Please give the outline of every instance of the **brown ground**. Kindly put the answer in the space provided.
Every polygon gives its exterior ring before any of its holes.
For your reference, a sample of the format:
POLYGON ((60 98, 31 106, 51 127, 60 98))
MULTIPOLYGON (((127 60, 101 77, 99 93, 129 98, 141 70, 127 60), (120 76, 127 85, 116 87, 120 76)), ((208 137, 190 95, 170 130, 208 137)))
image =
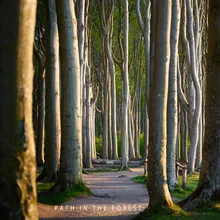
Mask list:
POLYGON ((132 177, 140 175, 144 172, 142 168, 131 168, 132 172, 116 172, 94 173, 90 175, 83 175, 83 178, 87 186, 92 190, 93 196, 87 197, 74 198, 60 206, 48 206, 39 204, 39 211, 40 219, 49 219, 53 220, 58 219, 66 220, 70 219, 87 220, 130 220, 133 216, 146 208, 148 201, 147 189, 143 184, 139 184, 135 183, 131 180, 132 177))

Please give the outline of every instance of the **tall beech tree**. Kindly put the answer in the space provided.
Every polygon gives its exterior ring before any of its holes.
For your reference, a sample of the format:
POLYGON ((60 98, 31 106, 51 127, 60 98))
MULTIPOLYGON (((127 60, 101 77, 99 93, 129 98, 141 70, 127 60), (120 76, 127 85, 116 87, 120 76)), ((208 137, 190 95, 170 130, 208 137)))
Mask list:
POLYGON ((33 79, 33 66, 32 62, 33 56, 33 50, 34 30, 37 0, 26 0, 10 1, 1 1, 0 11, 1 15, 0 24, 0 38, 1 42, 0 51, 0 89, 1 93, 0 118, 0 153, 1 157, 0 162, 0 219, 30 219, 37 220, 38 216, 36 196, 36 169, 35 148, 32 121, 32 101, 33 79))
POLYGON ((187 210, 203 206, 206 204, 210 204, 211 199, 220 200, 220 177, 219 173, 220 167, 220 103, 220 59, 219 61, 220 53, 219 45, 220 35, 220 1, 216 0, 209 0, 208 27, 208 43, 207 66, 206 92, 205 115, 205 132, 203 153, 203 157, 199 182, 197 189, 185 200, 180 203, 187 210))
POLYGON ((147 154, 149 141, 149 105, 150 85, 150 47, 151 49, 150 42, 150 14, 151 2, 150 0, 146 2, 145 23, 143 20, 140 10, 140 0, 137 0, 136 3, 137 17, 140 28, 141 31, 144 37, 145 49, 145 56, 146 62, 145 60, 146 70, 146 77, 145 102, 145 106, 144 125, 144 156, 145 160, 147 158, 147 154))
POLYGON ((128 124, 129 104, 129 87, 128 68, 128 41, 129 23, 129 19, 128 4, 128 0, 124 0, 124 25, 125 23, 124 32, 124 65, 123 84, 123 101, 122 106, 123 104, 122 123, 122 129, 121 136, 122 134, 121 146, 121 150, 122 164, 121 169, 127 168, 128 166, 128 124))
POLYGON ((177 135, 178 117, 177 92, 177 76, 178 54, 179 31, 180 23, 180 0, 172 0, 172 11, 171 38, 170 42, 171 50, 171 54, 169 72, 169 83, 168 96, 168 100, 167 133, 167 177, 169 188, 172 192, 177 184, 176 175, 176 148, 178 133, 177 135))
POLYGON ((45 96, 46 96, 45 102, 46 107, 45 122, 45 134, 46 132, 45 141, 45 161, 44 168, 42 174, 38 178, 38 180, 44 179, 47 181, 52 181, 56 180, 57 176, 59 159, 60 159, 60 136, 61 132, 60 123, 60 94, 59 65, 59 53, 58 30, 57 26, 56 5, 55 0, 47 0, 46 7, 47 15, 46 38, 46 92, 45 96))
POLYGON ((149 114, 149 123, 150 131, 149 135, 148 164, 148 177, 147 186, 149 194, 149 208, 152 209, 164 206, 168 206, 172 205, 172 200, 168 188, 166 177, 167 177, 166 168, 166 153, 167 119, 167 109, 168 87, 169 66, 170 62, 170 39, 171 19, 171 15, 172 5, 170 0, 157 0, 156 9, 156 21, 157 19, 156 28, 155 50, 154 67, 154 77, 151 90, 149 114))
POLYGON ((80 91, 81 80, 80 73, 80 66, 78 49, 77 28, 77 22, 75 14, 74 3, 72 0, 56 0, 59 40, 60 46, 59 46, 61 70, 61 133, 62 131, 61 140, 61 146, 60 167, 57 180, 53 188, 55 192, 65 191, 73 185, 82 183, 82 133, 81 135, 82 127, 82 123, 80 101, 81 92, 80 91))
MULTIPOLYGON (((190 148, 189 155, 188 172, 190 173, 195 171, 195 166, 196 150, 198 142, 199 134, 199 124, 201 112, 202 103, 201 90, 198 75, 198 69, 196 56, 197 48, 197 37, 194 33, 193 13, 191 4, 190 0, 186 0, 187 15, 189 40, 190 52, 190 61, 189 66, 190 64, 190 70, 194 88, 191 88, 194 90, 195 87, 195 99, 193 99, 193 102, 195 102, 195 109, 193 114, 191 123, 190 140, 190 148)), ((197 25, 195 23, 195 29, 197 25)))

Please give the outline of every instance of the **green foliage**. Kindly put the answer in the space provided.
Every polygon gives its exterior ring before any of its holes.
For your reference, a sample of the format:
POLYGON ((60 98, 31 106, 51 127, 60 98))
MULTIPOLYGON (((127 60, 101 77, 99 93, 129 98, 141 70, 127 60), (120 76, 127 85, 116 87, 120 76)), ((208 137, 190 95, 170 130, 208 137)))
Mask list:
POLYGON ((151 210, 147 209, 138 215, 133 218, 133 220, 148 220, 146 219, 155 220, 202 220, 215 219, 219 219, 220 217, 220 203, 216 203, 214 207, 215 208, 211 208, 197 209, 193 212, 186 212, 176 205, 170 206, 172 207, 163 207, 157 210, 151 210))
MULTIPOLYGON (((180 175, 178 179, 178 184, 175 189, 173 193, 172 191, 172 196, 173 196, 178 199, 183 199, 189 196, 196 188, 198 184, 199 178, 199 173, 194 173, 192 174, 187 176, 186 188, 183 189, 181 186, 182 182, 182 178, 180 175)), ((133 177, 132 179, 134 182, 139 183, 145 184, 146 182, 147 177, 143 174, 144 175, 133 177)))
POLYGON ((118 150, 118 155, 120 159, 121 156, 121 135, 119 131, 117 134, 117 138, 118 150))
POLYGON ((187 218, 189 214, 182 210, 179 206, 175 205, 173 205, 169 207, 161 207, 153 210, 149 209, 147 209, 142 212, 134 218, 132 219, 135 220, 141 220, 150 219, 154 220, 167 219, 189 219, 191 218, 187 218))
POLYGON ((141 133, 140 136, 140 153, 143 158, 144 148, 144 133, 141 133))
POLYGON ((186 188, 182 189, 184 188, 180 187, 182 183, 182 179, 181 175, 178 179, 178 186, 177 186, 172 194, 175 197, 179 199, 183 199, 189 196, 196 188, 198 184, 199 178, 199 173, 194 173, 192 174, 187 176, 186 187, 186 188))
POLYGON ((140 175, 142 176, 137 176, 132 178, 133 181, 137 183, 142 183, 143 184, 144 183, 145 185, 146 181, 147 178, 145 174, 140 175))
POLYGON ((102 145, 103 139, 100 135, 100 137, 96 137, 95 141, 96 145, 96 151, 101 154, 102 154, 102 145))
POLYGON ((49 191, 53 185, 55 183, 45 183, 41 182, 37 184, 38 200, 39 203, 50 205, 58 205, 64 203, 64 202, 69 200, 73 197, 77 197, 83 195, 91 195, 91 193, 90 189, 83 184, 72 186, 68 191, 56 194, 53 193, 49 191))
MULTIPOLYGON (((97 153, 103 154, 102 153, 102 145, 103 139, 100 135, 100 137, 96 137, 96 149, 97 153)), ((140 150, 141 156, 143 156, 144 148, 144 133, 141 133, 140 136, 140 150)), ((120 132, 117 132, 117 137, 118 151, 118 155, 120 158, 121 154, 121 136, 120 132)))

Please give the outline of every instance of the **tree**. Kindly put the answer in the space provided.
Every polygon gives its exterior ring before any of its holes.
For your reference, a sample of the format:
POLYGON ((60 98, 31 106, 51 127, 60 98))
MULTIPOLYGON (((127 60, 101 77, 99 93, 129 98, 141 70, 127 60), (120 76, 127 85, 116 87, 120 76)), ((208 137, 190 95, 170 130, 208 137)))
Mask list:
POLYGON ((172 0, 172 13, 171 34, 171 38, 170 42, 171 50, 171 54, 169 72, 169 78, 168 101, 168 106, 167 130, 167 177, 169 189, 173 191, 177 183, 176 176, 176 148, 178 133, 177 135, 178 123, 178 116, 177 93, 177 76, 178 54, 179 31, 180 23, 180 5, 179 0, 172 0))
POLYGON ((122 136, 121 148, 122 154, 121 152, 122 160, 122 165, 121 169, 129 167, 128 166, 128 124, 129 104, 129 87, 128 68, 128 46, 129 48, 128 42, 129 20, 128 4, 128 0, 124 0, 124 14, 125 12, 124 19, 125 24, 124 31, 124 65, 123 84, 123 97, 122 101, 123 106, 122 123, 122 131, 121 136, 122 136))
MULTIPOLYGON (((148 158, 147 157, 148 152, 149 136, 149 115, 148 117, 149 111, 149 105, 150 85, 150 48, 153 46, 150 46, 150 16, 151 0, 147 1, 146 10, 146 22, 144 23, 141 15, 140 8, 140 0, 137 0, 136 4, 137 10, 137 16, 139 25, 144 37, 145 46, 146 72, 146 80, 145 99, 145 113, 144 118, 145 116, 144 122, 145 120, 144 129, 144 159, 148 158)), ((154 4, 156 3, 153 3, 152 7, 154 7, 154 4)))
POLYGON ((32 120, 32 99, 33 77, 33 63, 32 65, 33 52, 34 30, 37 1, 18 0, 20 1, 2 1, 0 9, 1 16, 0 23, 1 32, 0 37, 1 42, 0 53, 0 88, 1 94, 0 119, 0 151, 1 155, 0 164, 0 219, 38 219, 38 215, 36 197, 36 167, 35 150, 32 120))
POLYGON ((156 28, 155 50, 154 69, 154 77, 152 85, 151 91, 149 115, 149 124, 150 128, 149 139, 148 170, 148 177, 147 186, 150 198, 149 203, 149 208, 152 209, 163 206, 168 206, 172 205, 172 200, 169 192, 168 187, 166 180, 166 151, 167 113, 168 80, 169 73, 170 55, 170 37, 171 15, 171 1, 167 0, 158 0, 156 6, 156 21, 157 19, 156 28))
POLYGON ((59 158, 60 160, 60 133, 61 135, 60 126, 60 94, 59 65, 59 50, 57 22, 56 9, 56 5, 55 0, 47 0, 46 7, 47 11, 47 15, 46 40, 46 87, 46 99, 45 103, 46 107, 45 122, 45 134, 46 132, 45 141, 45 161, 44 168, 42 174, 38 178, 38 180, 44 179, 47 181, 55 181, 57 177, 59 158))
POLYGON ((180 203, 183 207, 188 210, 206 205, 210 205, 210 201, 213 199, 220 200, 220 178, 219 174, 220 166, 219 162, 220 160, 220 71, 220 64, 219 60, 220 54, 219 46, 220 32, 219 21, 220 23, 220 2, 217 0, 209 0, 208 26, 208 43, 207 66, 207 71, 205 114, 205 131, 203 157, 199 182, 197 189, 185 200, 180 203))
POLYGON ((194 33, 193 15, 192 8, 191 4, 189 0, 186 0, 186 4, 188 21, 188 32, 189 36, 190 52, 190 69, 191 75, 195 89, 195 97, 196 95, 195 104, 195 111, 192 118, 190 136, 190 149, 189 156, 188 171, 189 173, 194 172, 195 168, 196 148, 198 143, 199 131, 199 124, 201 112, 201 105, 202 101, 201 94, 201 90, 199 82, 198 73, 198 69, 196 57, 197 45, 197 38, 194 33))
POLYGON ((74 185, 82 183, 82 133, 81 135, 82 125, 80 99, 81 94, 80 89, 81 82, 80 77, 80 69, 77 34, 77 21, 75 16, 74 3, 70 0, 57 0, 56 2, 58 26, 59 39, 60 45, 59 50, 60 54, 61 74, 61 95, 62 93, 61 102, 61 148, 60 167, 57 180, 53 188, 55 192, 64 191, 74 185))

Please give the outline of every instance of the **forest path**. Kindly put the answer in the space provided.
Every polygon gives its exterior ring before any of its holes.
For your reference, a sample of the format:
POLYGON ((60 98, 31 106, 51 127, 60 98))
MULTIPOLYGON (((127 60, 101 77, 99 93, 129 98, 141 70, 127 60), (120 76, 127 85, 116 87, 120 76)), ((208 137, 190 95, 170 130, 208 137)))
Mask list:
POLYGON ((93 196, 87 197, 88 196, 82 197, 74 198, 60 206, 48 206, 39 204, 39 211, 40 219, 49 219, 53 220, 58 219, 66 220, 70 219, 87 220, 130 220, 136 214, 143 210, 147 207, 148 199, 147 190, 145 185, 136 183, 130 178, 143 174, 143 168, 132 168, 130 173, 126 171, 120 172, 109 172, 93 173, 89 175, 83 175, 83 179, 88 187, 92 190, 93 196))

